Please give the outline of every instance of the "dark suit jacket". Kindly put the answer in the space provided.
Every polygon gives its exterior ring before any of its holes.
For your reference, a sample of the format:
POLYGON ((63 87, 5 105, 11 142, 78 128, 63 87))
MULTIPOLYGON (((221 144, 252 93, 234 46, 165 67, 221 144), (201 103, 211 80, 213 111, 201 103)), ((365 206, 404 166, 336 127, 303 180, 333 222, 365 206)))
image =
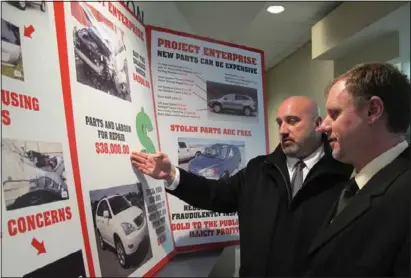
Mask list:
POLYGON ((327 217, 326 222, 313 242, 309 251, 310 268, 306 276, 347 277, 410 277, 410 218, 411 184, 410 150, 408 147, 398 158, 381 170, 365 185, 351 201, 347 208, 329 224, 332 213, 327 217))

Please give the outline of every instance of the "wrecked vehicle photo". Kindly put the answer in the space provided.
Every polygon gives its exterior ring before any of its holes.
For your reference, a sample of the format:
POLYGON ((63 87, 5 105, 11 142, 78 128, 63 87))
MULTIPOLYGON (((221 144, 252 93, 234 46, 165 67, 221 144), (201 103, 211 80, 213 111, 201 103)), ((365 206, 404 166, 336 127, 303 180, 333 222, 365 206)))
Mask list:
POLYGON ((5 206, 8 211, 55 202, 62 201, 69 199, 68 188, 65 169, 64 157, 62 151, 62 145, 58 143, 32 142, 30 141, 20 141, 7 138, 2 138, 2 146, 1 153, 3 161, 8 161, 2 167, 2 186, 5 206))
POLYGON ((81 83, 125 100, 131 101, 130 94, 130 88, 126 55, 126 47, 122 37, 112 29, 104 22, 98 21, 85 3, 79 2, 79 6, 82 9, 87 26, 83 27, 78 26, 73 28, 73 36, 77 76, 77 81, 81 83))

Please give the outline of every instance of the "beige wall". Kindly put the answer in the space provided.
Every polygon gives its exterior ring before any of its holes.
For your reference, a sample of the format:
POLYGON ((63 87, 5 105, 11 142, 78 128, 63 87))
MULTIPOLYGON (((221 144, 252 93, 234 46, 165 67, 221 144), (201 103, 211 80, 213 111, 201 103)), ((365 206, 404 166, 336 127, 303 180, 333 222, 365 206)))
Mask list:
POLYGON ((354 49, 342 57, 338 58, 335 62, 334 72, 335 76, 337 76, 343 73, 351 68, 357 64, 361 63, 370 62, 386 62, 390 60, 394 59, 400 56, 399 49, 399 32, 393 32, 393 33, 382 36, 369 41, 361 45, 354 49))
MULTIPOLYGON (((388 14, 394 11, 404 4, 404 2, 395 2, 391 1, 381 2, 368 2, 364 1, 360 2, 349 1, 343 3, 313 26, 311 30, 311 41, 313 42, 312 57, 315 59, 332 60, 335 56, 335 52, 344 47, 349 40, 357 35, 359 31, 366 28, 388 14)), ((374 30, 374 34, 378 34, 381 30, 374 30)))
MULTIPOLYGON (((280 103, 286 98, 293 95, 305 95, 310 96, 317 101, 320 107, 322 116, 324 116, 324 106, 325 102, 324 91, 332 79, 358 63, 374 61, 385 62, 394 58, 400 61, 402 70, 409 75, 410 71, 410 51, 409 12, 410 4, 398 3, 379 3, 380 11, 371 18, 364 18, 363 14, 359 13, 357 30, 352 26, 348 26, 352 34, 357 33, 365 28, 364 26, 375 21, 378 17, 386 14, 382 19, 368 27, 368 31, 377 30, 378 35, 368 37, 355 47, 352 43, 348 48, 347 44, 352 38, 346 33, 342 34, 340 28, 342 24, 338 22, 326 28, 326 23, 322 28, 318 22, 312 31, 312 40, 316 39, 316 51, 312 52, 312 44, 308 43, 266 73, 266 87, 268 98, 268 116, 269 146, 271 151, 278 145, 279 140, 275 116, 276 110, 280 103), (319 45, 323 45, 323 53, 328 51, 330 46, 341 49, 334 52, 335 56, 328 54, 324 56, 319 49, 319 45), (314 57, 321 56, 323 60, 312 60, 312 53, 314 57), (401 23, 394 23, 395 19, 402 19, 401 23), (329 41, 333 38, 333 43, 325 43, 324 39, 329 41), (326 32, 333 32, 334 38, 326 32), (396 6, 401 6, 396 11, 396 6), (388 14, 389 10, 395 10, 388 14), (339 40, 334 39, 339 36, 339 40)), ((369 5, 365 3, 346 3, 344 8, 351 7, 351 11, 358 11, 357 6, 367 10, 369 5)), ((344 16, 339 17, 345 25, 344 16)), ((363 34, 358 36, 364 39, 363 34)), ((335 15, 336 11, 329 15, 335 15)))
POLYGON ((266 87, 268 98, 268 115, 269 137, 269 144, 271 152, 278 144, 279 140, 275 118, 276 109, 281 102, 286 98, 293 95, 303 95, 310 96, 317 101, 323 115, 325 102, 324 95, 325 89, 334 76, 334 61, 311 60, 311 43, 308 43, 266 73, 266 87))

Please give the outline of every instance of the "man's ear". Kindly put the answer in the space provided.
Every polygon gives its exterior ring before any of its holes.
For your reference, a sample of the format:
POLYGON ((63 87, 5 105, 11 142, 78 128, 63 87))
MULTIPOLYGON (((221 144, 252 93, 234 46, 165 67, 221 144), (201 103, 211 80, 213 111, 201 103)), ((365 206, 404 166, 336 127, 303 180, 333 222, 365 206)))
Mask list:
POLYGON ((315 119, 315 125, 317 129, 319 126, 320 126, 322 122, 322 118, 319 116, 318 115, 315 119))
POLYGON ((384 112, 384 104, 381 98, 376 96, 372 96, 368 102, 368 115, 367 115, 369 125, 370 124, 372 124, 382 117, 382 116, 384 112))

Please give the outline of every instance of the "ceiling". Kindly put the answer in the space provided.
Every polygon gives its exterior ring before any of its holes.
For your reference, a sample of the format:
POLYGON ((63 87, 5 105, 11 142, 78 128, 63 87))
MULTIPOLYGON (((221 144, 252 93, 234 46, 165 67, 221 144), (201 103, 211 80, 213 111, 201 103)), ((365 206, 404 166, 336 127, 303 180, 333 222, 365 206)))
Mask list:
POLYGON ((265 64, 266 70, 272 67, 291 54, 310 40, 311 36, 311 26, 321 19, 327 14, 338 6, 339 2, 252 2, 174 2, 175 6, 184 17, 194 33, 198 35, 242 45, 263 50, 265 53, 265 64), (285 6, 285 11, 280 14, 270 14, 265 10, 272 4, 285 6))

